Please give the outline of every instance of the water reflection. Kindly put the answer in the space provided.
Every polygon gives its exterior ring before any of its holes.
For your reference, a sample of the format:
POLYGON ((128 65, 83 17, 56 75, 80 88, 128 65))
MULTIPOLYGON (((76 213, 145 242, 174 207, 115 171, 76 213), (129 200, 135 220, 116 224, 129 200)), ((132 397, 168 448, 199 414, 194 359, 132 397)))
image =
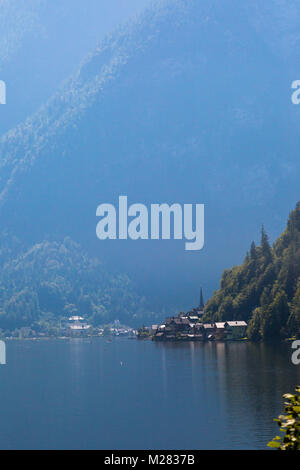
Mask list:
POLYGON ((289 344, 271 345, 242 342, 230 343, 215 342, 207 343, 157 343, 149 341, 132 341, 117 338, 108 344, 103 339, 88 341, 80 339, 72 341, 26 342, 19 341, 9 343, 9 364, 0 370, 1 421, 0 428, 1 448, 140 449, 146 448, 157 449, 262 449, 278 430, 272 419, 279 414, 282 408, 282 394, 292 390, 300 381, 300 366, 293 365, 291 361, 292 352, 289 344))
POLYGON ((292 352, 289 343, 276 344, 254 344, 246 342, 226 342, 192 343, 160 343, 153 345, 161 352, 162 362, 162 378, 164 385, 164 398, 174 395, 174 387, 176 387, 176 379, 185 382, 188 393, 188 399, 194 410, 194 416, 198 421, 200 429, 203 419, 216 423, 218 419, 222 420, 219 425, 224 431, 223 442, 220 448, 264 448, 269 439, 277 432, 277 427, 273 420, 282 410, 282 395, 289 391, 293 391, 296 385, 300 383, 300 367, 292 364, 291 359, 292 352), (201 404, 206 403, 206 411, 201 404))

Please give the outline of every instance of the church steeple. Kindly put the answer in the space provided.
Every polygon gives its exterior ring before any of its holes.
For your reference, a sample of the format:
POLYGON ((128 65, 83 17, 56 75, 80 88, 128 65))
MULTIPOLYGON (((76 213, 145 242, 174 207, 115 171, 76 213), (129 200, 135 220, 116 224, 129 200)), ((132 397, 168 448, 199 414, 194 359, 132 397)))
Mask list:
POLYGON ((199 306, 200 310, 204 310, 204 306, 203 291, 201 286, 200 288, 200 302, 199 306))

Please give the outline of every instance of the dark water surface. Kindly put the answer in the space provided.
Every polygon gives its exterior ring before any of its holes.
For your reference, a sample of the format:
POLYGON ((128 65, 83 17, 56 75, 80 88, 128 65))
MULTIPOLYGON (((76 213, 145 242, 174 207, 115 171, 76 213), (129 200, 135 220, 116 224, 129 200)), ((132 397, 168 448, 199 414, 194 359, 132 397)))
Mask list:
POLYGON ((7 366, 0 366, 0 449, 221 449, 264 449, 267 442, 278 433, 276 424, 272 420, 282 409, 282 394, 293 390, 300 381, 300 366, 294 366, 291 362, 291 349, 289 344, 276 345, 241 343, 187 343, 159 344, 148 341, 116 339, 109 343, 104 339, 75 339, 71 340, 35 341, 7 341, 7 366))

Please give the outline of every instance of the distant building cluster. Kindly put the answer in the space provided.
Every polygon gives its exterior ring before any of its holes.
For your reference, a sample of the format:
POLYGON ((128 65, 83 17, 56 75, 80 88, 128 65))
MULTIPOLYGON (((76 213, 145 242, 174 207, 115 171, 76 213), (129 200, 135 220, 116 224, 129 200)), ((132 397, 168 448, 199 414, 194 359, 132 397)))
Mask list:
POLYGON ((152 337, 153 341, 211 341, 215 340, 219 341, 232 340, 236 340, 244 338, 246 333, 247 325, 246 321, 230 321, 211 323, 203 323, 204 307, 203 295, 201 288, 200 297, 200 306, 186 313, 181 312, 178 316, 166 318, 165 323, 158 325, 153 325, 149 328, 143 328, 138 331, 138 337, 142 338, 148 336, 152 337))
POLYGON ((132 328, 128 327, 122 326, 119 320, 115 320, 112 326, 104 328, 99 327, 97 328, 92 328, 92 326, 86 323, 83 317, 79 316, 73 316, 68 319, 69 321, 68 329, 72 336, 84 336, 89 335, 90 331, 93 330, 93 335, 101 336, 105 335, 118 336, 131 336, 135 334, 135 332, 132 328))
POLYGON ((85 331, 91 328, 91 326, 84 322, 84 318, 80 316, 73 316, 69 318, 69 326, 70 330, 75 331, 85 331))
POLYGON ((177 317, 167 318, 164 324, 160 325, 153 325, 151 329, 151 335, 153 340, 158 341, 173 341, 177 340, 196 341, 211 341, 215 340, 219 341, 230 340, 237 340, 245 337, 247 325, 246 321, 231 321, 212 323, 203 323, 200 318, 195 319, 188 316, 186 317, 177 317))

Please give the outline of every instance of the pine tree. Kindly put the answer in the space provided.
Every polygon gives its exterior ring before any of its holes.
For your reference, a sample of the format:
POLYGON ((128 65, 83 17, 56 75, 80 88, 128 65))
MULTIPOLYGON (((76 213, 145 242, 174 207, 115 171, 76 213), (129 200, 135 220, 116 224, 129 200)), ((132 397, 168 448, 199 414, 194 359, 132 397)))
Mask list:
POLYGON ((254 241, 253 240, 250 248, 250 258, 252 259, 256 259, 256 246, 254 241))
POLYGON ((264 227, 262 224, 261 235, 261 248, 262 254, 266 261, 266 262, 270 262, 272 258, 272 254, 268 236, 265 231, 264 227))
POLYGON ((291 313, 288 322, 289 331, 291 334, 295 334, 299 335, 300 331, 300 279, 299 277, 297 285, 297 289, 292 302, 291 309, 291 313))
POLYGON ((259 341, 261 338, 261 310, 260 308, 256 308, 253 312, 252 317, 248 325, 247 331, 247 335, 250 340, 255 341, 259 341))

